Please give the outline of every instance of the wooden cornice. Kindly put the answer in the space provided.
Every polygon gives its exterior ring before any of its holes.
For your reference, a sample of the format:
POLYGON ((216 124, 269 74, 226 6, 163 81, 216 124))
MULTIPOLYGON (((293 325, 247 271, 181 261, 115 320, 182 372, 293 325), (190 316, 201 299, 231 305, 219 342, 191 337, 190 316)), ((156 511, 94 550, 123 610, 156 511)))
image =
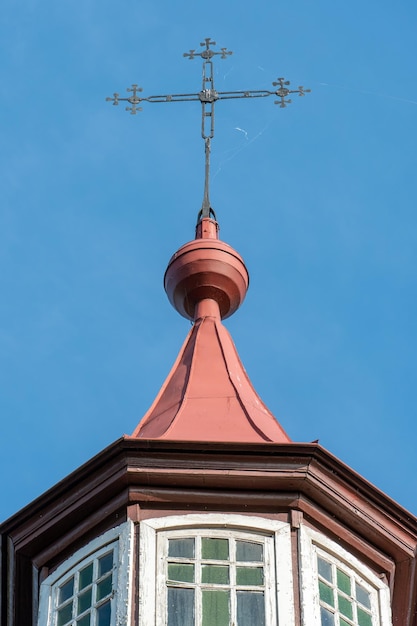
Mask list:
POLYGON ((279 494, 299 493, 321 509, 361 534, 366 534, 374 544, 398 557, 410 557, 415 553, 417 542, 417 519, 339 460, 317 444, 234 444, 141 440, 125 437, 115 442, 0 526, 1 533, 12 536, 15 545, 27 548, 46 531, 49 535, 54 527, 65 528, 65 519, 71 519, 71 526, 112 501, 119 507, 153 498, 157 502, 159 493, 164 492, 164 501, 179 505, 182 493, 196 502, 209 497, 223 506, 242 495, 248 504, 264 499, 264 509, 269 508, 274 500, 278 504, 279 494))

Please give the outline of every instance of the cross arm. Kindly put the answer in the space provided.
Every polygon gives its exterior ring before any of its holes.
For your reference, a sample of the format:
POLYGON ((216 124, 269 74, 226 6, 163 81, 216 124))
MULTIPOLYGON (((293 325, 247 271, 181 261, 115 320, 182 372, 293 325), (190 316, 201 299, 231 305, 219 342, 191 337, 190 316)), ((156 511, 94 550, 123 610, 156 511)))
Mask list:
POLYGON ((201 100, 200 94, 196 93, 197 94, 176 94, 158 95, 150 96, 146 98, 143 98, 143 100, 151 103, 156 102, 168 102, 197 101, 201 100))
POLYGON ((267 90, 243 90, 241 91, 221 92, 217 92, 217 99, 227 99, 248 98, 254 98, 265 97, 276 94, 275 93, 267 90))

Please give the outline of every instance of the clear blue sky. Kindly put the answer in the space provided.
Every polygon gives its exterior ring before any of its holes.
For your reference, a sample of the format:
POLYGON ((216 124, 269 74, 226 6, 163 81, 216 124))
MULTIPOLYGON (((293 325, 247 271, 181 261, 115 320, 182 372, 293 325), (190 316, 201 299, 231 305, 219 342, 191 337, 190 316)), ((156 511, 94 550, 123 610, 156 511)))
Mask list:
POLYGON ((200 136, 200 104, 148 104, 136 118, 105 102, 105 97, 138 82, 146 95, 200 90, 201 62, 184 59, 182 54, 209 36, 235 53, 229 59, 216 61, 216 85, 219 90, 266 89, 280 75, 314 90, 283 111, 269 99, 218 103, 213 158, 212 202, 219 218, 222 238, 240 251, 248 266, 252 280, 245 304, 227 324, 256 390, 295 441, 320 440, 322 445, 417 515, 416 392, 417 245, 416 186, 417 114, 417 6, 415 2, 308 0, 269 2, 177 0, 82 0, 3 0, 0 12, 1 68, 0 341, 0 463, 1 487, 0 520, 4 520, 124 433, 130 434, 160 388, 190 327, 170 306, 162 288, 163 272, 172 253, 192 236, 203 192, 203 146, 200 136))

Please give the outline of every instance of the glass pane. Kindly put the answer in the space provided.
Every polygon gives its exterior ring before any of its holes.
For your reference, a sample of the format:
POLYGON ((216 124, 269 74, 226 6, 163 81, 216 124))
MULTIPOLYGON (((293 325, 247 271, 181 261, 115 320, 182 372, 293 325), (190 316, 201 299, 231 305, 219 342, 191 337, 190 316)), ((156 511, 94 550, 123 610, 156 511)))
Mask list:
POLYGON ((321 625, 324 626, 335 626, 334 616, 331 612, 326 609, 322 607, 321 608, 321 625))
POLYGON ((254 568, 256 567, 236 567, 236 581, 237 585, 255 585, 253 586, 263 585, 263 567, 254 568))
POLYGON ((88 609, 91 608, 92 604, 92 590, 91 588, 79 595, 78 600, 78 608, 77 615, 79 615, 88 609))
POLYGON ((239 561, 253 562, 256 561, 263 561, 263 545, 256 543, 244 541, 236 541, 236 560, 239 561))
POLYGON ((71 578, 71 579, 59 588, 59 596, 58 603, 61 604, 73 596, 74 590, 74 577, 71 578))
POLYGON ((96 601, 98 601, 104 598, 112 592, 112 577, 111 575, 99 583, 97 585, 96 597, 96 601))
POLYGON ((340 626, 351 626, 351 623, 346 621, 342 618, 340 618, 340 626))
POLYGON ((168 590, 168 626, 194 626, 194 589, 170 588, 168 590))
POLYGON ((228 539, 222 539, 202 538, 202 559, 225 560, 229 560, 229 554, 228 539))
POLYGON ((371 609, 371 602, 370 593, 363 587, 358 583, 356 581, 356 599, 365 607, 371 609))
POLYGON ((93 563, 92 563, 80 571, 79 578, 79 589, 81 590, 85 588, 87 586, 92 583, 93 575, 93 563))
POLYGON ((318 573, 325 579, 330 582, 333 582, 332 572, 332 568, 331 563, 319 557, 318 558, 318 573))
POLYGON ((353 619, 353 610, 351 601, 343 596, 342 597, 339 593, 338 596, 338 604, 340 613, 346 617, 350 618, 348 619, 353 619))
POLYGON ((90 626, 90 621, 91 615, 89 612, 89 614, 85 616, 78 620, 77 621, 77 626, 90 626))
POLYGON ((203 565, 202 570, 202 583, 223 584, 229 584, 229 567, 225 566, 203 565))
POLYGON ((182 564, 176 564, 168 564, 168 580, 171 581, 190 582, 194 582, 194 565, 182 564))
POLYGON ((338 589, 342 591, 348 595, 351 595, 351 582, 349 576, 343 572, 341 570, 337 569, 337 585, 338 589))
POLYGON ((98 575, 99 579, 101 577, 112 569, 113 565, 113 552, 111 552, 106 555, 102 557, 99 560, 98 575))
POLYGON ((229 591, 217 590, 202 590, 203 612, 202 626, 229 626, 230 622, 230 612, 229 591))
POLYGON ((97 610, 97 626, 110 626, 111 622, 111 602, 107 601, 106 603, 100 606, 97 610))
POLYGON ((63 626, 72 620, 72 602, 68 605, 67 605, 61 609, 58 610, 58 615, 57 626, 63 626))
POLYGON ((195 552, 195 547, 194 549, 195 541, 193 538, 189 538, 185 539, 170 539, 169 542, 168 554, 170 557, 189 558, 194 558, 195 552))
POLYGON ((333 589, 328 586, 328 585, 321 581, 319 581, 319 590, 320 600, 327 603, 328 604, 333 607, 334 607, 334 600, 333 589))
POLYGON ((357 611, 358 613, 358 622, 359 626, 372 626, 372 618, 370 614, 358 607, 357 611))
POLYGON ((265 626, 265 609, 264 594, 259 592, 246 592, 239 591, 237 594, 237 620, 238 626, 265 626))

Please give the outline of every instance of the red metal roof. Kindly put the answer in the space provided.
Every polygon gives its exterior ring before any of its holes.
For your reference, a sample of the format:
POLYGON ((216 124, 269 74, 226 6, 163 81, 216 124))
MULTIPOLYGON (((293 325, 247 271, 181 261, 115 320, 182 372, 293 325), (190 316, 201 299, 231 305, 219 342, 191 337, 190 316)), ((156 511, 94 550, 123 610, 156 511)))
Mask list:
POLYGON ((238 308, 245 296, 249 280, 246 268, 240 255, 217 237, 218 227, 216 222, 209 218, 203 218, 197 227, 196 239, 182 246, 169 262, 165 277, 165 288, 172 305, 185 317, 194 320, 194 324, 169 375, 154 402, 133 433, 133 437, 148 439, 257 443, 262 442, 286 443, 291 441, 277 421, 258 396, 245 371, 232 340, 221 319, 229 316, 238 308))

